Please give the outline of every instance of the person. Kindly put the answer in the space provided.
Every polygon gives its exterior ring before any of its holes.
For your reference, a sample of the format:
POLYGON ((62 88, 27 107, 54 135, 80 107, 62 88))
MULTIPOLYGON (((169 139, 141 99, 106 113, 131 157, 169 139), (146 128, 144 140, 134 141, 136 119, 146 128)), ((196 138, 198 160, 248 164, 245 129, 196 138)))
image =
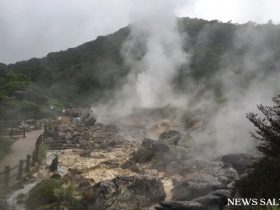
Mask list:
POLYGON ((55 155, 55 157, 52 161, 52 162, 49 167, 49 171, 52 172, 56 172, 58 167, 58 155, 55 155))

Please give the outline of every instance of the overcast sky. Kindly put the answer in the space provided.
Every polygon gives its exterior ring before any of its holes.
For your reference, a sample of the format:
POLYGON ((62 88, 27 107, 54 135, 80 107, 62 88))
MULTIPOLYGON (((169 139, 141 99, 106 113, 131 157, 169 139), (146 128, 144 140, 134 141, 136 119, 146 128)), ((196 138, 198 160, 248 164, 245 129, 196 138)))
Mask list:
MULTIPOLYGON (((73 47, 96 38, 96 36, 111 33, 128 24, 132 14, 140 5, 135 6, 135 0, 30 0, 0 0, 0 63, 11 63, 33 57, 40 57, 44 56, 49 52, 62 50, 73 47)), ((222 21, 227 21, 232 20, 232 22, 243 23, 251 20, 260 23, 265 23, 271 18, 275 24, 280 22, 280 0, 169 0, 175 6, 170 8, 174 10, 177 16, 183 16, 196 17, 210 20, 215 19, 222 21)), ((148 1, 157 1, 160 3, 167 0, 145 0, 148 1)))

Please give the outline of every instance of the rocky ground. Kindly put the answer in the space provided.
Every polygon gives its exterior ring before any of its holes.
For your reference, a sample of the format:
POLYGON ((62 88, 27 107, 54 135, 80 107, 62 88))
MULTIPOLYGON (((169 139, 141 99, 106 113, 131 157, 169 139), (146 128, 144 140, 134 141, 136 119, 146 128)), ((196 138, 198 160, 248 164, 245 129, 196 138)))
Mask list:
POLYGON ((82 125, 63 119, 55 123, 50 131, 50 137, 47 143, 50 150, 48 151, 49 159, 56 153, 59 157, 59 168, 62 172, 63 178, 68 177, 79 185, 83 195, 82 202, 86 209, 95 210, 136 210, 155 209, 162 210, 223 209, 227 202, 227 198, 236 195, 234 184, 239 177, 245 173, 254 160, 251 156, 244 154, 231 154, 211 160, 197 160, 189 154, 190 146, 187 139, 187 134, 181 130, 177 124, 165 119, 158 119, 154 123, 146 124, 140 119, 125 125, 123 122, 129 122, 127 118, 122 122, 112 124, 94 123, 90 125, 82 125), (139 140, 132 141, 136 135, 139 140))

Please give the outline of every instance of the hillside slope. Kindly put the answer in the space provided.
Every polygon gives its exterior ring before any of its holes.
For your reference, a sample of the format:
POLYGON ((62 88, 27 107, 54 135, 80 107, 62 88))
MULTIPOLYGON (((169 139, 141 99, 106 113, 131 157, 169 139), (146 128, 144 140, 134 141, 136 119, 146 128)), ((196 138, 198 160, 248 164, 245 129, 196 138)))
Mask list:
MULTIPOLYGON (((6 118, 11 118, 9 109, 16 114, 15 110, 24 111, 32 110, 38 106, 44 105, 46 109, 49 104, 68 105, 83 105, 98 101, 108 100, 112 95, 114 90, 120 87, 129 71, 128 67, 125 66, 121 53, 122 44, 129 35, 129 26, 112 34, 105 36, 100 36, 95 40, 64 51, 49 53, 46 57, 40 58, 33 58, 27 61, 23 61, 8 65, 0 64, 0 97, 2 114, 6 115, 6 118), (29 99, 24 101, 17 96, 15 98, 15 91, 25 91, 25 96, 29 99), (26 103, 23 106, 18 104, 26 103)), ((174 78, 174 85, 178 91, 184 92, 191 77, 198 85, 202 83, 208 88, 213 88, 219 97, 223 95, 222 88, 217 81, 208 79, 226 69, 230 69, 236 75, 240 75, 240 85, 246 85, 253 74, 241 74, 244 68, 255 68, 269 72, 278 70, 280 57, 280 29, 279 25, 274 25, 270 23, 262 25, 258 25, 251 23, 240 25, 215 21, 207 21, 199 19, 182 18, 178 20, 180 30, 183 34, 187 34, 184 44, 184 48, 191 54, 191 61, 186 65, 181 67, 174 78), (244 64, 244 57, 248 55, 248 59, 257 64, 252 67, 244 64), (264 54, 264 49, 268 53, 264 54)))

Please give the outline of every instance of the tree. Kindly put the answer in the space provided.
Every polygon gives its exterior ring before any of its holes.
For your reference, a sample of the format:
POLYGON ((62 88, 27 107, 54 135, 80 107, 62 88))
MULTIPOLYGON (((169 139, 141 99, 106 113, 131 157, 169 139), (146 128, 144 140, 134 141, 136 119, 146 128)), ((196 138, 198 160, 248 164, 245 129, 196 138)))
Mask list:
POLYGON ((263 117, 259 117, 259 115, 255 113, 251 113, 247 114, 247 118, 253 123, 256 128, 255 133, 252 133, 252 135, 256 140, 260 141, 259 145, 257 146, 258 150, 262 152, 265 155, 256 162, 253 166, 253 171, 249 172, 248 176, 244 176, 243 178, 238 181, 236 186, 240 195, 243 197, 252 198, 280 198, 280 132, 280 95, 273 98, 273 106, 267 106, 259 105, 258 108, 263 115, 263 117))
POLYGON ((273 98, 273 101, 274 105, 270 106, 268 106, 258 105, 258 109, 261 111, 264 116, 264 118, 260 118, 257 113, 251 113, 247 114, 247 118, 252 122, 257 129, 255 130, 256 134, 252 134, 253 137, 261 142, 258 146, 258 150, 265 154, 266 156, 271 157, 280 157, 280 95, 278 96, 273 98))

